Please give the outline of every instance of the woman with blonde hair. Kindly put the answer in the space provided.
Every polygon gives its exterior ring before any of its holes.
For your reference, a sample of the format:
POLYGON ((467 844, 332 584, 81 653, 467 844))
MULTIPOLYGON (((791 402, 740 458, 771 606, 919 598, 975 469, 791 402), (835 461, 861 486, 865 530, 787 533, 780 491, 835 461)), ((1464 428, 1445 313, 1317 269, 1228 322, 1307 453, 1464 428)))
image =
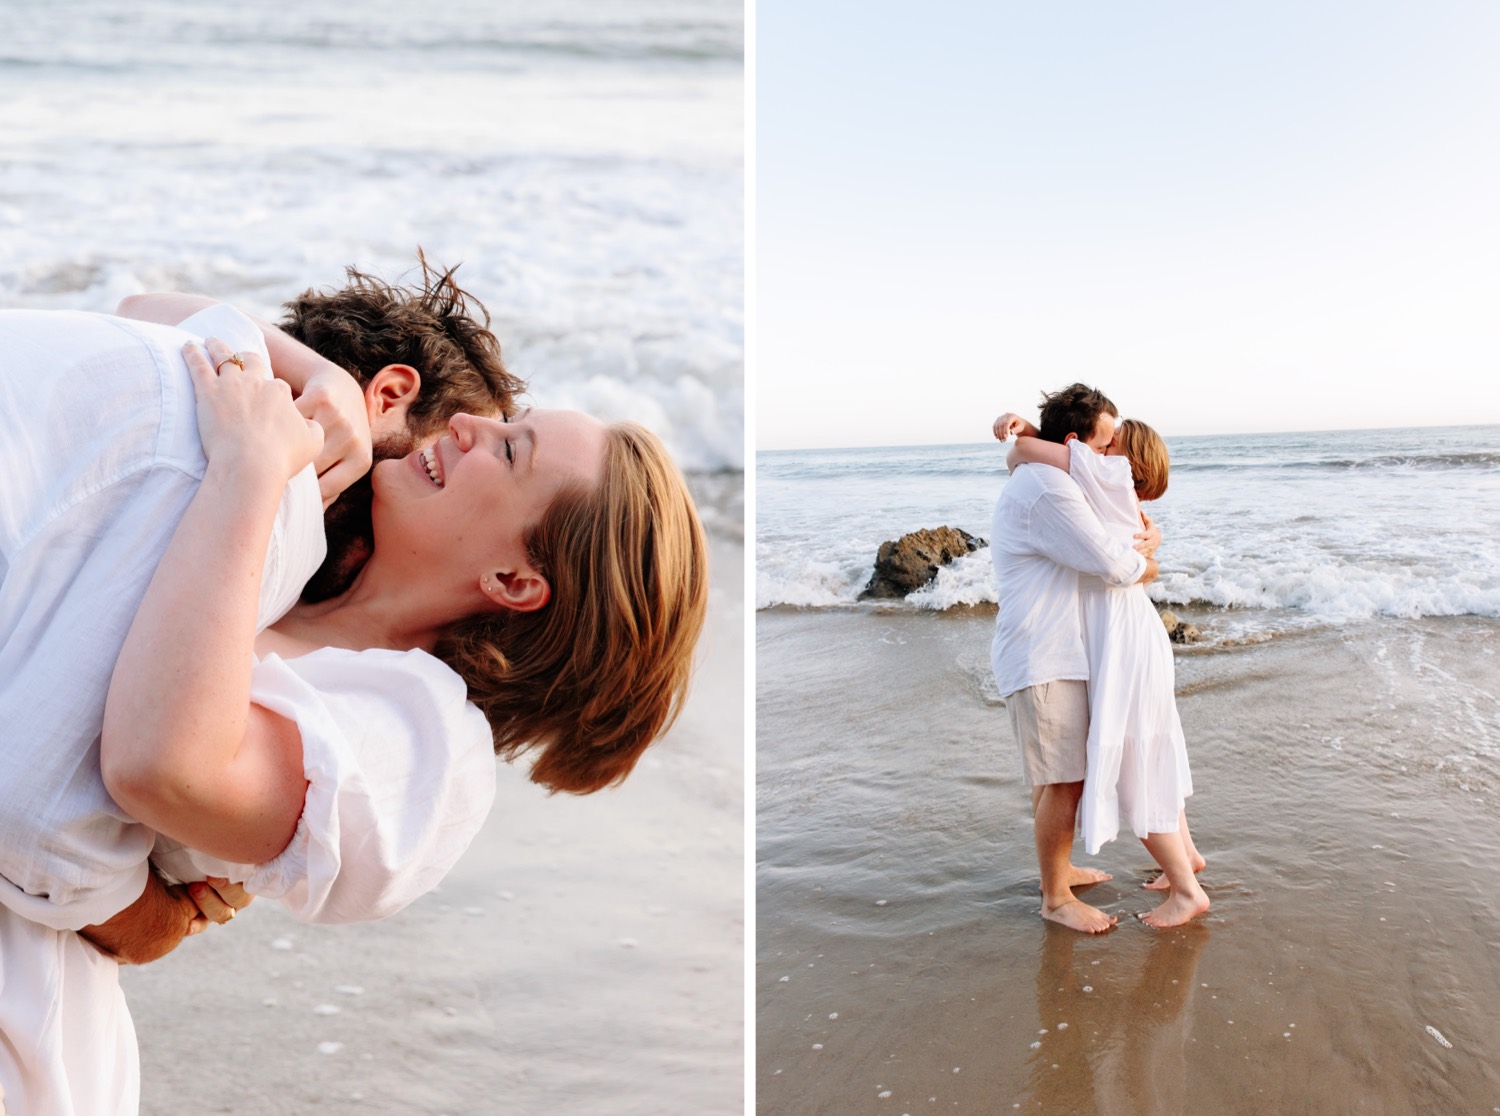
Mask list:
MULTIPOLYGON (((1122 821, 1131 827, 1161 868, 1170 893, 1161 905, 1140 917, 1158 929, 1181 924, 1208 910, 1209 900, 1195 876, 1204 864, 1187 831, 1184 802, 1193 792, 1184 736, 1175 703, 1173 656, 1168 636, 1141 582, 1121 589, 1087 575, 1078 576, 1083 638, 1088 659, 1089 726, 1086 775, 1078 813, 1080 833, 1091 856, 1116 835, 1122 821)), ((1122 420, 1102 455, 1075 438, 1062 445, 1038 439, 1036 427, 1009 413, 995 423, 996 432, 1019 434, 1007 460, 1012 471, 1020 464, 1045 464, 1068 472, 1108 532, 1129 543, 1144 526, 1140 504, 1160 497, 1167 489, 1170 461, 1165 443, 1153 429, 1137 420, 1122 420)))

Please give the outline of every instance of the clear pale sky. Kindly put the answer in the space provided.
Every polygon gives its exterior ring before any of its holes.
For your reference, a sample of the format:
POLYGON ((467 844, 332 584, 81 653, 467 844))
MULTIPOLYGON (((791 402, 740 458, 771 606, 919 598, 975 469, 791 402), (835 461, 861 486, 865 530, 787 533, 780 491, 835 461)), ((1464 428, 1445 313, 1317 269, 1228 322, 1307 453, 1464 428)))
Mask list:
POLYGON ((759 449, 978 442, 1002 409, 1034 414, 1039 391, 1079 380, 1102 387, 1122 409, 1169 435, 1500 422, 1500 5, 1492 3, 1027 3, 759 0, 756 7, 755 422, 759 449))

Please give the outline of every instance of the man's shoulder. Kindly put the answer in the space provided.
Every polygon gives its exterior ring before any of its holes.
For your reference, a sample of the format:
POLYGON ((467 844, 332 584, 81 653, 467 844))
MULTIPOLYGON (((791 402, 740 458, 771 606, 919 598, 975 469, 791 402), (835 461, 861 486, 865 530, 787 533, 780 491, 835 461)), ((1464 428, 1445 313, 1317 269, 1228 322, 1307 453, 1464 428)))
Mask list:
POLYGON ((1066 472, 1049 465, 1038 463, 1026 463, 1018 466, 1010 476, 1002 492, 1002 497, 1008 496, 1011 500, 1027 504, 1033 504, 1042 498, 1058 494, 1066 496, 1078 493, 1077 486, 1071 480, 1066 472))

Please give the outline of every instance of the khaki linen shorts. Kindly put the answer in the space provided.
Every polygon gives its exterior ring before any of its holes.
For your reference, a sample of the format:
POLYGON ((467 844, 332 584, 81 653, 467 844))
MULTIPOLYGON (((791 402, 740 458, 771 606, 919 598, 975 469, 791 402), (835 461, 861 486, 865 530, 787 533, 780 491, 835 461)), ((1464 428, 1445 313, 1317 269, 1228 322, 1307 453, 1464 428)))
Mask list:
POLYGON ((1060 680, 1031 686, 1005 696, 1004 700, 1022 756, 1024 774, 1028 786, 1080 782, 1085 778, 1089 713, 1086 681, 1060 680))

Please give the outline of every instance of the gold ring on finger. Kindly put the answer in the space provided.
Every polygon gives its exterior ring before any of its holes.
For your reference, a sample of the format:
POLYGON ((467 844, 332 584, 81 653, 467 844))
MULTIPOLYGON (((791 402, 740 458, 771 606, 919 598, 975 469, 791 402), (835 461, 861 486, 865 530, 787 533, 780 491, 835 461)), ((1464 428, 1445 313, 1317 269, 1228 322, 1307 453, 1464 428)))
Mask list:
POLYGON ((215 365, 215 370, 216 374, 220 373, 224 364, 232 363, 242 370, 244 370, 244 360, 242 356, 236 352, 225 358, 215 365))

